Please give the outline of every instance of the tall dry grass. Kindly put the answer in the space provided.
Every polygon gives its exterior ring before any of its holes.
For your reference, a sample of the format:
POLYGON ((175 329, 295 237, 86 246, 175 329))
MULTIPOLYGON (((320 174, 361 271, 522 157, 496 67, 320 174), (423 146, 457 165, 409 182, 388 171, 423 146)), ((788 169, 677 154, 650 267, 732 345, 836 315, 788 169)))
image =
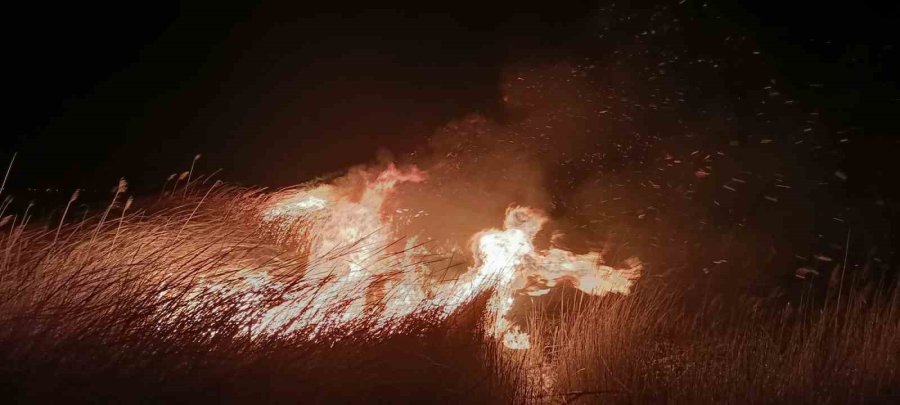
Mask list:
POLYGON ((486 341, 480 329, 482 305, 470 305, 442 322, 427 314, 380 324, 368 318, 316 333, 302 326, 291 333, 249 334, 261 316, 285 301, 288 294, 315 293, 317 285, 302 279, 306 269, 319 258, 310 257, 302 244, 284 242, 278 231, 262 226, 253 209, 264 197, 259 191, 219 186, 193 192, 188 198, 169 198, 142 208, 121 206, 118 194, 100 216, 86 216, 81 221, 43 226, 8 224, 0 239, 0 396, 18 402, 186 402, 190 401, 315 403, 432 400, 443 402, 514 402, 517 383, 499 370, 508 367, 495 342, 486 341), (284 288, 258 290, 250 303, 238 294, 223 293, 207 286, 240 283, 247 272, 266 272, 284 288))
POLYGON ((833 295, 823 306, 807 302, 797 306, 760 298, 745 298, 726 305, 721 297, 697 303, 670 286, 644 283, 632 296, 604 298, 587 303, 583 300, 568 299, 569 309, 557 306, 531 318, 532 328, 539 330, 538 359, 545 365, 552 387, 543 397, 567 403, 798 403, 883 403, 898 399, 900 385, 900 294, 896 285, 876 287, 852 286, 840 302, 833 295))
POLYGON ((316 333, 304 327, 267 334, 250 334, 262 315, 284 302, 289 294, 315 293, 317 286, 303 275, 318 260, 340 260, 311 257, 303 240, 304 222, 273 227, 262 224, 253 209, 266 197, 260 190, 191 184, 172 187, 168 197, 130 203, 119 195, 97 215, 71 214, 77 220, 47 219, 45 226, 23 217, 6 221, 0 231, 0 396, 13 402, 98 402, 369 403, 373 402, 488 403, 876 403, 896 399, 900 385, 900 296, 895 282, 867 283, 857 276, 823 296, 806 295, 800 304, 774 300, 692 295, 685 288, 652 279, 643 280, 632 295, 596 299, 558 290, 528 307, 523 299, 519 314, 533 336, 530 351, 507 351, 482 332, 485 296, 445 320, 427 313, 382 324, 368 318, 316 333), (212 284, 240 283, 247 271, 264 271, 286 288, 262 290, 252 302, 207 287, 212 284))

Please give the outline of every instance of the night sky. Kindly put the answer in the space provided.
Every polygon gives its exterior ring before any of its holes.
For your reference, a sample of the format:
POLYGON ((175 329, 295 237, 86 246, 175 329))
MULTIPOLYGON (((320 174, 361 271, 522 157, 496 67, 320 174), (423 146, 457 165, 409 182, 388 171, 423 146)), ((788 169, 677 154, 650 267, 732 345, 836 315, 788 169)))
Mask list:
MULTIPOLYGON (((253 184, 286 185, 372 159, 381 146, 400 154, 413 149, 442 124, 469 113, 498 114, 498 80, 505 65, 518 60, 549 60, 573 54, 602 59, 604 49, 592 36, 592 26, 603 18, 603 2, 548 3, 531 9, 519 4, 454 3, 431 11, 421 2, 380 9, 328 8, 328 4, 154 2, 146 5, 67 5, 21 4, 5 9, 6 97, 10 102, 0 155, 6 162, 13 152, 20 153, 11 180, 12 187, 107 187, 122 175, 138 188, 152 189, 171 173, 185 170, 196 152, 201 153, 200 170, 224 169, 223 179, 253 184)), ((817 110, 833 130, 854 130, 863 135, 845 158, 855 181, 869 177, 895 156, 898 103, 896 49, 891 37, 898 19, 897 6, 856 2, 831 5, 820 2, 792 5, 684 1, 670 7, 694 29, 690 43, 698 53, 723 51, 716 46, 723 35, 746 35, 792 95, 817 110)), ((735 97, 740 97, 756 72, 734 69, 724 74, 735 97)), ((618 9, 649 7, 641 1, 615 4, 618 9)))

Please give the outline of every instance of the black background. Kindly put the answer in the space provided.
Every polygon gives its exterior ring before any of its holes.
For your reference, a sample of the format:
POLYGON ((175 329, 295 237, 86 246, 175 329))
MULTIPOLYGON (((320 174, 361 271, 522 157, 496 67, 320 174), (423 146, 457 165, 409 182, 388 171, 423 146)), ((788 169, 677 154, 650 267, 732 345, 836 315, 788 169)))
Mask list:
MULTIPOLYGON (((371 159, 380 146, 399 152, 411 150, 443 123, 473 111, 494 114, 498 109, 498 78, 505 64, 522 58, 547 57, 582 46, 581 38, 600 2, 548 2, 527 10, 520 2, 451 3, 433 10, 424 2, 364 8, 334 4, 203 2, 156 2, 145 4, 20 3, 4 10, 6 122, 0 156, 5 161, 18 152, 9 188, 109 188, 124 175, 138 191, 155 188, 171 173, 186 170, 196 152, 205 155, 198 163, 207 172, 221 167, 226 180, 265 185, 286 185, 371 159)), ((698 33, 691 41, 698 48, 720 40, 723 34, 737 32, 754 40, 768 64, 781 75, 793 96, 818 110, 832 128, 854 130, 861 135, 844 157, 846 170, 854 174, 848 187, 862 193, 876 186, 896 195, 883 173, 895 165, 898 103, 895 33, 898 14, 896 5, 861 2, 701 2, 691 0, 671 3, 684 18, 692 19, 698 33)))

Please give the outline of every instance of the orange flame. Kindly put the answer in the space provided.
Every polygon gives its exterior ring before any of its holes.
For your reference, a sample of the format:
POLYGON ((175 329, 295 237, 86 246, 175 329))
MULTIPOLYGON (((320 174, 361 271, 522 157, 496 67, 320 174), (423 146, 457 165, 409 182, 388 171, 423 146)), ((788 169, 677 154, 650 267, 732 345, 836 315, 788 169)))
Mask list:
MULTIPOLYGON (((390 325, 391 320, 438 309, 435 316, 447 316, 482 293, 491 291, 487 330, 511 349, 529 348, 529 336, 508 320, 507 316, 518 294, 542 295, 559 282, 569 279, 575 287, 588 294, 600 295, 612 292, 628 294, 642 267, 636 259, 630 260, 628 269, 616 269, 598 264, 600 254, 595 252, 579 255, 559 248, 537 251, 532 241, 548 219, 540 210, 512 205, 507 211, 502 229, 486 229, 472 236, 470 244, 476 263, 454 282, 437 282, 429 278, 427 266, 414 259, 431 253, 412 236, 401 250, 387 248, 400 239, 393 229, 390 218, 383 214, 384 204, 400 183, 421 183, 426 177, 424 172, 413 166, 402 171, 392 164, 374 178, 368 173, 355 173, 355 179, 363 185, 354 188, 348 179, 283 191, 270 195, 260 215, 264 221, 281 225, 287 233, 298 228, 291 225, 300 221, 310 247, 310 263, 302 279, 318 288, 313 292, 286 294, 284 303, 266 312, 251 333, 259 334, 346 323, 375 316, 380 326, 390 325), (543 280, 538 287, 528 280, 543 280)), ((261 298, 261 290, 286 288, 263 271, 246 273, 244 285, 237 288, 249 304, 261 298)), ((227 290, 224 286, 214 285, 212 289, 227 290)))

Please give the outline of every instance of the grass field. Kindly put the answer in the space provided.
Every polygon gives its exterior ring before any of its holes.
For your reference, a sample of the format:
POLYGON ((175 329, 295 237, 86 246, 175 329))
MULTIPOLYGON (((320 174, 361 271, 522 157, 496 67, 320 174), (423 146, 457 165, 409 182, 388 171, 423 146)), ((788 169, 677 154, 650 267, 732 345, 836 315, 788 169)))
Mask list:
MULTIPOLYGON (((267 196, 261 191, 218 185, 133 203, 118 192, 109 209, 88 213, 67 210, 67 217, 34 221, 25 214, 6 217, 0 230, 0 396, 15 402, 177 402, 356 403, 367 402, 476 403, 879 403, 897 400, 900 390, 900 295, 895 281, 834 270, 832 287, 822 292, 809 291, 798 301, 709 294, 701 298, 688 295, 683 285, 661 279, 641 279, 632 295, 596 298, 562 287, 541 298, 522 298, 517 304, 517 319, 532 335, 530 350, 510 350, 484 332, 487 292, 444 318, 426 310, 387 322, 365 317, 324 327, 287 321, 256 334, 269 313, 294 297, 315 293, 323 286, 302 277, 315 260, 338 260, 312 257, 303 241, 303 223, 292 224, 292 239, 284 239, 284 229, 264 225, 253 208, 267 196), (245 287, 256 280, 247 274, 265 274, 266 282, 245 287)), ((327 310, 340 310, 339 298, 327 310)))

